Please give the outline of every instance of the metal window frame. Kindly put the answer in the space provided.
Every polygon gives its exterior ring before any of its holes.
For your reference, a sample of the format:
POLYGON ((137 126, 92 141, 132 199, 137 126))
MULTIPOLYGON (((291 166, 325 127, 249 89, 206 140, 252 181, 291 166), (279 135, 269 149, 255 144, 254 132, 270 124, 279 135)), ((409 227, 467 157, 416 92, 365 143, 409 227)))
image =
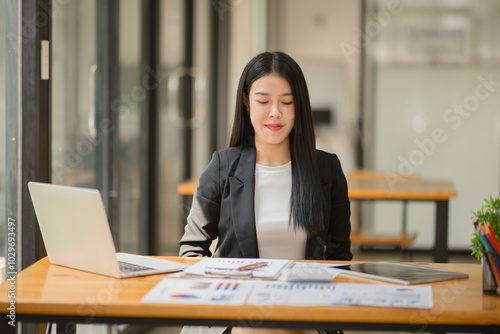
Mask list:
POLYGON ((48 40, 50 44, 51 8, 51 0, 7 0, 6 4, 6 30, 11 42, 6 45, 6 61, 8 65, 6 73, 6 127, 7 144, 6 151, 7 160, 6 171, 7 176, 6 185, 6 203, 8 216, 16 219, 18 226, 18 258, 17 269, 21 270, 34 263, 44 254, 38 225, 27 186, 28 181, 51 182, 50 156, 51 152, 50 143, 51 130, 50 125, 50 80, 41 80, 41 63, 40 58, 41 40, 48 40))
POLYGON ((210 99, 209 103, 210 125, 210 129, 209 133, 210 139, 210 144, 209 148, 211 153, 228 145, 228 136, 227 132, 228 126, 227 116, 228 108, 227 96, 228 86, 228 76, 229 38, 230 11, 224 13, 224 15, 220 15, 221 7, 223 5, 221 0, 214 0, 210 16, 210 23, 211 27, 210 36, 211 41, 210 46, 210 89, 209 93, 210 99))
POLYGON ((150 0, 141 2, 141 55, 140 72, 141 84, 147 81, 147 87, 144 87, 145 97, 140 104, 141 115, 140 120, 140 194, 140 208, 139 245, 140 253, 150 255, 158 255, 158 204, 159 188, 158 181, 159 169, 158 152, 159 124, 158 99, 159 79, 154 75, 157 71, 157 66, 160 62, 159 57, 159 0, 150 0))
MULTIPOLYGON (((49 41, 49 56, 52 0, 5 0, 6 20, 6 103, 6 212, 8 217, 16 222, 16 231, 15 272, 19 271, 29 266, 45 255, 38 225, 27 186, 28 181, 51 182, 51 154, 50 139, 51 135, 50 118, 50 78, 41 80, 41 40, 49 41)), ((20 328, 21 333, 35 333, 35 324, 23 324, 20 328)))
MULTIPOLYGON (((194 26, 195 22, 194 17, 194 0, 184 0, 184 43, 183 47, 184 53, 183 67, 186 69, 185 74, 180 77, 180 109, 183 120, 190 120, 193 115, 193 77, 188 73, 194 65, 194 26)), ((186 180, 192 177, 192 147, 193 143, 192 136, 192 129, 186 121, 182 129, 182 148, 184 164, 182 171, 182 179, 186 180)))

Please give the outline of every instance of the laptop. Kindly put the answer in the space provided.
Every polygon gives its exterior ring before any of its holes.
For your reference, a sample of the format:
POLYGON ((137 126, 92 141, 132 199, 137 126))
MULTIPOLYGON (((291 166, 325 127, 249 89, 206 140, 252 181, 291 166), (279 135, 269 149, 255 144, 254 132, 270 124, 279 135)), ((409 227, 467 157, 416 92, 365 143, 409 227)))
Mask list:
POLYGON ((51 263, 98 274, 119 278, 123 278, 180 271, 188 267, 188 265, 176 262, 127 253, 117 253, 115 248, 101 195, 99 190, 34 182, 29 182, 28 186, 48 256, 51 263))

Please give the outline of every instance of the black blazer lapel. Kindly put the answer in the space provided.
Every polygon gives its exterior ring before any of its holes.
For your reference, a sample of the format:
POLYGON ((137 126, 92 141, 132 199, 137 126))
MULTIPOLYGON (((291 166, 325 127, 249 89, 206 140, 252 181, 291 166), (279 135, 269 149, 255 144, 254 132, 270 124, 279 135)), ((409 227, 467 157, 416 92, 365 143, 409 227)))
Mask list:
POLYGON ((236 238, 244 258, 259 258, 255 222, 254 202, 255 182, 255 167, 256 155, 254 145, 244 146, 238 164, 235 170, 234 175, 229 178, 230 185, 232 217, 236 238))

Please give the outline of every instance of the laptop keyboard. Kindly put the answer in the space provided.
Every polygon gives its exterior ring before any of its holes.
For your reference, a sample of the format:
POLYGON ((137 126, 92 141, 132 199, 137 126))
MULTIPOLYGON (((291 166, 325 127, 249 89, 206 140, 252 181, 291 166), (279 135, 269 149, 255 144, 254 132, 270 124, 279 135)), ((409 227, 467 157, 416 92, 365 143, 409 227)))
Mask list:
POLYGON ((120 261, 118 261, 121 273, 128 273, 140 271, 148 270, 152 270, 155 268, 147 267, 143 266, 129 263, 120 261))

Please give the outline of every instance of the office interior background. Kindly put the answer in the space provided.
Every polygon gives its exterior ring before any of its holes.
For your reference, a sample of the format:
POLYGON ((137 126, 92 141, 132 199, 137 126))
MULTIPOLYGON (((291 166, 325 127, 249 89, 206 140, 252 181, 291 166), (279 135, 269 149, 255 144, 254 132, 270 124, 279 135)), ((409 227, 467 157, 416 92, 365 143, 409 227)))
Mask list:
MULTIPOLYGON (((316 121, 317 147, 339 155, 345 174, 359 168, 401 173, 418 173, 423 179, 452 179, 458 194, 449 205, 449 249, 467 252, 472 234, 472 212, 480 208, 485 197, 500 195, 500 2, 493 0, 307 0, 5 0, 0 6, 0 251, 4 270, 10 254, 8 234, 15 225, 17 271, 45 255, 26 184, 31 180, 100 189, 102 193, 118 251, 157 255, 176 255, 188 207, 175 189, 180 182, 200 175, 214 151, 228 145, 238 79, 245 64, 257 53, 268 50, 288 52, 301 66, 307 80, 316 121)), ((419 233, 411 249, 430 250, 434 243, 434 205, 430 203, 409 203, 408 229, 419 233)), ((399 203, 371 203, 363 206, 363 222, 378 233, 398 229, 402 207, 399 203)))

